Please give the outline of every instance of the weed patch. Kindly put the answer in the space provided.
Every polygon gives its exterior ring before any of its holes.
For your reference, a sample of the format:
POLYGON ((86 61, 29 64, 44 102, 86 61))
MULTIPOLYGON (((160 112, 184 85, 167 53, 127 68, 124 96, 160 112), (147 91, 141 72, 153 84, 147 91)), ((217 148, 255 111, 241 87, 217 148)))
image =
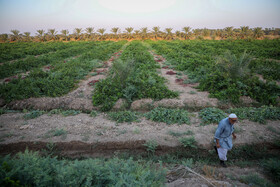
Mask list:
POLYGON ((181 124, 188 124, 190 123, 189 116, 188 118, 189 113, 187 111, 180 109, 170 109, 158 107, 152 110, 144 115, 147 119, 158 122, 164 122, 168 124, 176 124, 174 123, 181 124))
POLYGON ((112 112, 108 113, 109 118, 112 120, 116 121, 118 123, 128 122, 130 123, 136 121, 138 121, 139 117, 139 116, 136 112, 128 111, 121 111, 119 112, 112 112))
POLYGON ((206 108, 204 109, 199 112, 199 116, 202 120, 204 125, 211 123, 219 123, 222 119, 226 117, 226 116, 225 112, 217 108, 206 108))

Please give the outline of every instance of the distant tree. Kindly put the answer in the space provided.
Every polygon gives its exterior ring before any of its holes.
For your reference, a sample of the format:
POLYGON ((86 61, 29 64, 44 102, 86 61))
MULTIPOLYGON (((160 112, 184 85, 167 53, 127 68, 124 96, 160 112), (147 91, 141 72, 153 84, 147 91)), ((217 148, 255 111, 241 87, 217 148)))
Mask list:
POLYGON ((210 30, 206 28, 205 27, 202 31, 204 37, 210 36, 210 30))
POLYGON ((0 36, 0 40, 3 42, 7 42, 8 40, 8 34, 1 34, 0 36))
POLYGON ((37 34, 40 40, 41 41, 45 41, 44 31, 45 32, 42 28, 41 30, 37 30, 37 34))
POLYGON ((104 34, 106 30, 107 29, 101 28, 96 31, 101 34, 100 39, 100 40, 104 40, 105 38, 104 39, 104 34))
POLYGON ((175 34, 177 38, 177 39, 181 39, 182 34, 178 29, 176 32, 175 30, 175 34))
POLYGON ((74 30, 75 40, 80 40, 81 38, 82 28, 75 28, 74 30))
POLYGON ((88 39, 92 39, 93 37, 94 28, 93 27, 89 27, 85 29, 87 35, 86 35, 88 39))
POLYGON ((249 26, 242 26, 240 27, 241 29, 241 34, 240 32, 241 38, 242 39, 244 39, 249 37, 250 33, 250 31, 249 26))
POLYGON ((148 32, 148 28, 146 27, 144 27, 140 29, 142 38, 142 40, 146 39, 148 32))
POLYGON ((254 38, 257 38, 255 39, 260 38, 264 36, 264 32, 261 27, 257 27, 253 29, 253 34, 254 38))
POLYGON ((69 40, 68 36, 69 32, 66 28, 65 30, 61 30, 61 32, 64 38, 64 40, 68 41, 69 40))
POLYGON ((152 28, 155 40, 157 40, 159 34, 160 28, 161 27, 157 26, 152 28))
POLYGON ((193 32, 195 37, 197 38, 201 37, 201 29, 194 29, 193 32))
POLYGON ((224 27, 225 34, 226 32, 226 37, 233 37, 234 32, 233 31, 233 27, 226 27, 225 29, 224 27))
POLYGON ((20 31, 15 29, 16 30, 11 30, 12 34, 11 37, 11 41, 16 41, 20 39, 20 34, 19 36, 20 31))
POLYGON ((128 39, 131 39, 131 34, 134 29, 135 28, 129 27, 125 28, 126 32, 127 30, 128 35, 128 39))
POLYGON ((111 32, 115 33, 114 34, 115 39, 118 39, 119 38, 118 33, 120 30, 118 27, 115 27, 111 29, 111 32))
POLYGON ((140 30, 134 30, 134 32, 135 38, 134 36, 135 39, 139 38, 140 34, 140 30))
POLYGON ((24 35, 25 41, 30 41, 31 39, 30 35, 32 34, 29 32, 24 32, 24 35))
POLYGON ((172 32, 173 28, 165 28, 166 34, 165 39, 170 40, 168 39, 173 39, 173 35, 172 37, 173 33, 172 32))
POLYGON ((191 33, 191 27, 183 27, 183 29, 182 29, 184 33, 185 37, 185 40, 190 39, 191 33))
POLYGON ((51 40, 55 40, 58 38, 56 37, 57 31, 54 29, 49 29, 48 32, 50 36, 51 40))

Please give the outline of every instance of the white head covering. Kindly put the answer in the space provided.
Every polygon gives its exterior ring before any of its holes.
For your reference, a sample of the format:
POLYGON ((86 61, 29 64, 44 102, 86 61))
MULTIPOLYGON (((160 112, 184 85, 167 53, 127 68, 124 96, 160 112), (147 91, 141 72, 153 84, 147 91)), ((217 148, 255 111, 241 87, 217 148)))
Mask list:
POLYGON ((229 115, 229 118, 237 118, 236 114, 233 113, 229 115))

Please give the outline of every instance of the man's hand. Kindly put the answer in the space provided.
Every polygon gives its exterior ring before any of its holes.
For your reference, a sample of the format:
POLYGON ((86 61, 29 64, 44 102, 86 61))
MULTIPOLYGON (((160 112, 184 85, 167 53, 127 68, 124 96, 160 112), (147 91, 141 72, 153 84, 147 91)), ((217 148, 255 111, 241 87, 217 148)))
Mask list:
POLYGON ((220 148, 221 147, 219 143, 217 143, 216 146, 218 148, 220 148))
POLYGON ((233 133, 232 132, 233 139, 236 139, 236 135, 233 133))

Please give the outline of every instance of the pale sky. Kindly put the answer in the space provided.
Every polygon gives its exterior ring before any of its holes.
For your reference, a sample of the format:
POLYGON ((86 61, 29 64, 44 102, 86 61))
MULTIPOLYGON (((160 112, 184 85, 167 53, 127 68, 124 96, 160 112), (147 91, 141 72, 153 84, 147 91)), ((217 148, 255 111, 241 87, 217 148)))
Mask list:
POLYGON ((229 26, 237 28, 244 26, 269 28, 273 27, 280 28, 280 0, 0 0, 0 33, 10 33, 10 29, 16 29, 22 32, 31 32, 33 36, 38 29, 43 29, 46 31, 53 28, 60 32, 63 29, 67 29, 72 33, 75 28, 79 28, 94 27, 95 31, 100 28, 106 28, 109 33, 112 27, 119 27, 123 32, 125 27, 132 27, 136 29, 148 27, 150 31, 152 27, 159 26, 163 30, 168 27, 173 28, 173 31, 180 30, 185 26, 189 26, 194 29, 197 28, 223 28, 229 26))

